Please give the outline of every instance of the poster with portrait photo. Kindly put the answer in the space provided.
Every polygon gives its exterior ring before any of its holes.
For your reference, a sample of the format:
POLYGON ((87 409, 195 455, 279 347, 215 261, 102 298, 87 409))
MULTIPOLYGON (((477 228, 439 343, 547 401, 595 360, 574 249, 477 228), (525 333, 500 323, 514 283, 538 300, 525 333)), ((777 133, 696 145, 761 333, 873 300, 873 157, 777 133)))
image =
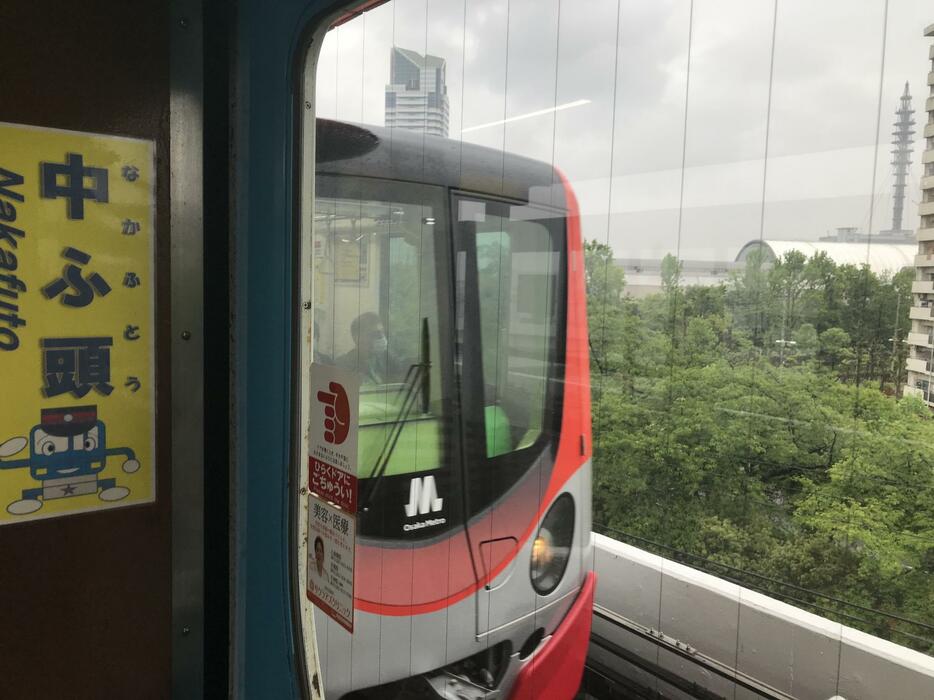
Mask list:
POLYGON ((355 529, 355 517, 315 496, 309 496, 307 564, 307 598, 352 634, 353 624, 355 529))

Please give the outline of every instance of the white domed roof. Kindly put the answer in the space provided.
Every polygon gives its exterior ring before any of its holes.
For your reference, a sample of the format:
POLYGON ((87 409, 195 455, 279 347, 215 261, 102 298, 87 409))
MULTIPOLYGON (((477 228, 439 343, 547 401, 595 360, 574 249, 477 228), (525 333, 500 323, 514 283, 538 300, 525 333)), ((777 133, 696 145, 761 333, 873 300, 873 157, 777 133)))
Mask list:
POLYGON ((745 261, 753 250, 763 250, 766 261, 780 259, 788 252, 798 250, 809 259, 819 253, 823 252, 838 265, 853 265, 858 267, 867 263, 872 272, 879 275, 886 274, 892 275, 904 268, 914 266, 914 258, 917 253, 917 246, 908 244, 818 241, 787 241, 766 239, 750 241, 741 249, 736 258, 737 262, 745 261))

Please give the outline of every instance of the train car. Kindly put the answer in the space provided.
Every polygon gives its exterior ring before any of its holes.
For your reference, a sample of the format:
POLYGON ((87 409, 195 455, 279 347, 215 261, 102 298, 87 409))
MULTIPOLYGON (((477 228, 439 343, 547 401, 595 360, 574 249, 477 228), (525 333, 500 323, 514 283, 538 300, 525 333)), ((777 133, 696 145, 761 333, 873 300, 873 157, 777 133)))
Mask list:
POLYGON ((591 425, 583 253, 576 197, 561 173, 551 165, 450 139, 321 119, 317 121, 312 271, 314 294, 314 362, 352 369, 360 377, 358 452, 360 477, 353 635, 318 610, 315 614, 319 658, 327 698, 571 698, 577 693, 589 638, 594 578, 591 568, 591 425))

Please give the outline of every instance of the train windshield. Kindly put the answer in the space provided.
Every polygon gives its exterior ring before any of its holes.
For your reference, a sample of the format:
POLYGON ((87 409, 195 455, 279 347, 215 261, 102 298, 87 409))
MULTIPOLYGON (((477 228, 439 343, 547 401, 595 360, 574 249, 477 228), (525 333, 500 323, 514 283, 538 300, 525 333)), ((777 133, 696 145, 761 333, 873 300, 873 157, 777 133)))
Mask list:
POLYGON ((317 363, 334 364, 356 372, 361 380, 359 407, 358 470, 367 512, 361 520, 362 535, 397 536, 403 532, 401 519, 413 476, 432 475, 436 490, 451 481, 450 378, 441 357, 445 353, 442 332, 445 322, 440 312, 445 284, 437 284, 448 235, 443 188, 354 177, 318 175, 314 219, 314 358, 317 363))
POLYGON ((504 496, 532 467, 549 468, 539 457, 553 450, 558 442, 563 354, 564 212, 536 205, 500 200, 407 181, 318 172, 316 183, 313 244, 314 358, 317 363, 338 365, 360 376, 358 463, 361 536, 408 540, 434 537, 477 515, 504 496))

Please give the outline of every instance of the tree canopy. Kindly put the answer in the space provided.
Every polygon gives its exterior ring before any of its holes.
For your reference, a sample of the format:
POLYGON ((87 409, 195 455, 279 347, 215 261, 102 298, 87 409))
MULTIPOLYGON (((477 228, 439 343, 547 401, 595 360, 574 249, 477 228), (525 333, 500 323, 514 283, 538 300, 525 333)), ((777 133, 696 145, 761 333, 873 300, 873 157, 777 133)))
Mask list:
POLYGON ((668 556, 675 556, 867 631, 931 653, 934 649, 934 433, 934 418, 921 400, 900 396, 910 318, 912 270, 885 279, 865 267, 839 266, 822 254, 809 259, 795 251, 768 265, 755 257, 725 284, 712 287, 684 286, 676 259, 664 260, 661 291, 639 299, 627 295, 623 272, 614 265, 610 247, 593 242, 585 246, 592 359, 594 422, 594 522, 643 544, 654 543, 668 556))

